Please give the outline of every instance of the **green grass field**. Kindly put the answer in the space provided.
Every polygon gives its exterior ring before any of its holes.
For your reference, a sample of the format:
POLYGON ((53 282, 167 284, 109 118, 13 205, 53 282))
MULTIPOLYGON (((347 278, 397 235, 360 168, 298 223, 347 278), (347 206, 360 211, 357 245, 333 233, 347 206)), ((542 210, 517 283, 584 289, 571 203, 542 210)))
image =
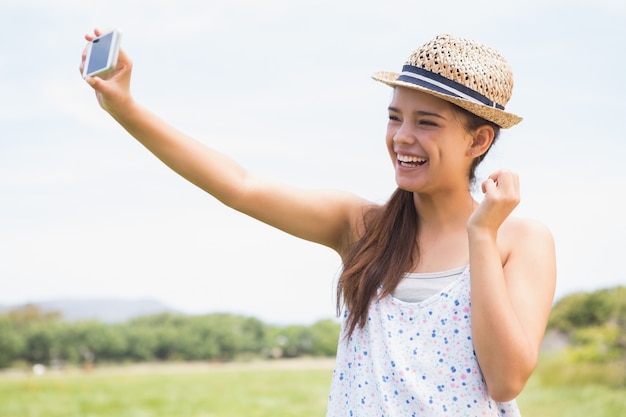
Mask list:
POLYGON ((524 417, 619 417, 626 416, 626 403, 625 368, 623 363, 607 364, 575 364, 569 363, 559 354, 543 355, 535 372, 529 381, 525 389, 518 399, 518 403, 524 417))
MULTIPOLYGON (((133 366, 99 369, 88 373, 81 371, 49 372, 39 378, 26 373, 0 373, 0 416, 5 417, 225 417, 276 417, 303 417, 324 416, 332 369, 330 361, 300 361, 257 364, 237 364, 227 365, 187 364, 140 367, 133 366)), ((578 382, 568 385, 554 380, 554 373, 559 372, 568 379, 573 370, 563 368, 557 371, 559 364, 552 361, 538 368, 519 401, 524 417, 611 417, 626 416, 626 389, 578 382)))
POLYGON ((50 372, 43 376, 17 375, 0 376, 0 417, 208 417, 246 416, 253 417, 283 416, 287 417, 324 415, 329 385, 332 371, 326 361, 319 365, 287 366, 219 366, 209 367, 200 364, 196 366, 164 365, 151 368, 133 367, 110 369, 99 369, 88 373, 80 371, 64 372, 50 372))

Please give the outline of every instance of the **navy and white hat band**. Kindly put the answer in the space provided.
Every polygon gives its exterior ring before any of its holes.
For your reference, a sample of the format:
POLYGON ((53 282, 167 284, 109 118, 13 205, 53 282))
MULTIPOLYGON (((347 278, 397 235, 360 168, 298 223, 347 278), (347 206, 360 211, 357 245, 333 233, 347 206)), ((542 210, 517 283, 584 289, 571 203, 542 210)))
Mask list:
POLYGON ((398 76, 397 81, 402 81, 426 88, 433 91, 450 96, 464 99, 475 103, 502 110, 504 110, 504 106, 494 102, 485 96, 463 85, 438 74, 422 68, 409 65, 404 65, 401 74, 398 76))

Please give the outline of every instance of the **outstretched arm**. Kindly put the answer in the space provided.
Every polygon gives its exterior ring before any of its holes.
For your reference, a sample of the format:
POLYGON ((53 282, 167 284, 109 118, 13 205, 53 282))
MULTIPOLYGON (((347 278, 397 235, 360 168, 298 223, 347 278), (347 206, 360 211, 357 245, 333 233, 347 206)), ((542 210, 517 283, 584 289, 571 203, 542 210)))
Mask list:
MULTIPOLYGON (((136 102, 130 92, 130 83, 132 63, 124 51, 120 51, 118 62, 115 70, 100 77, 87 78, 87 82, 96 92, 100 105, 125 129, 152 153, 177 173, 232 208, 298 237, 328 246, 342 254, 351 238, 366 202, 351 194, 342 192, 303 190, 266 180, 250 173, 233 160, 219 152, 210 148, 177 130, 136 102)), ((86 35, 87 40, 93 39, 95 35, 86 35)), ((85 59, 83 55, 81 70, 85 59)), ((101 32, 95 31, 96 37, 101 32)))
POLYGON ((536 365, 553 298, 556 278, 555 253, 553 238, 545 226, 533 221, 507 218, 519 201, 519 188, 517 175, 507 171, 501 171, 492 175, 483 185, 485 199, 471 217, 468 226, 470 253, 472 310, 472 332, 475 351, 491 397, 499 402, 513 399, 520 393, 536 365))

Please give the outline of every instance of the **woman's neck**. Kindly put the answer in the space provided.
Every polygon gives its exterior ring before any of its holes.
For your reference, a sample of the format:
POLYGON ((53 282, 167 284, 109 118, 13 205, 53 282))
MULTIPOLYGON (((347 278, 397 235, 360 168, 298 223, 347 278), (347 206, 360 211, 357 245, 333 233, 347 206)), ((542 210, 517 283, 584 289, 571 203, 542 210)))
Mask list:
POLYGON ((412 267, 411 272, 425 272, 442 271, 465 265, 468 261, 468 255, 467 222, 477 204, 469 192, 432 198, 432 196, 414 195, 414 200, 419 217, 418 242, 418 251, 415 255, 415 263, 412 267))
POLYGON ((461 228, 465 228, 467 222, 470 216, 478 204, 474 199, 468 189, 467 191, 454 193, 441 193, 435 196, 414 193, 414 201, 420 220, 420 230, 425 231, 430 230, 434 232, 461 228))

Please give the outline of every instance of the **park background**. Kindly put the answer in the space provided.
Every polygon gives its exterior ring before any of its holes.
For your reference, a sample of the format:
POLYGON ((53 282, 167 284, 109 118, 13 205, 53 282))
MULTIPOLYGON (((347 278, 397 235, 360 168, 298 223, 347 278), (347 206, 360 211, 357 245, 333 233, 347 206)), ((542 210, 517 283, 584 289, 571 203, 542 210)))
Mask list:
MULTIPOLYGON (((504 133, 478 173, 482 178, 502 166, 520 173, 523 199, 515 214, 542 220, 556 236, 558 270, 557 301, 570 296, 571 311, 589 312, 560 322, 587 324, 561 329, 574 344, 546 363, 545 375, 555 376, 555 392, 532 380, 547 397, 534 403, 546 406, 561 395, 581 400, 564 415, 592 415, 584 405, 609 404, 602 415, 620 415, 598 391, 624 399, 619 362, 623 340, 614 335, 620 313, 619 302, 598 302, 620 298, 624 277, 621 259, 626 231, 622 159, 626 148, 623 130, 625 4, 608 0, 499 2, 333 1, 76 1, 3 0, 0 21, 0 305, 10 307, 56 299, 154 299, 191 318, 217 314, 259 321, 274 331, 312 327, 334 316, 334 285, 341 262, 331 250, 292 238, 225 208, 172 173, 136 143, 98 107, 92 92, 77 73, 86 33, 95 27, 123 29, 123 46, 134 60, 133 92, 136 98, 176 127, 234 157, 246 167, 271 178, 304 187, 344 189, 382 203, 394 189, 393 174, 383 142, 390 89, 369 79, 373 71, 398 70, 412 49, 441 32, 486 42, 504 54, 514 70, 515 90, 507 109, 524 117, 524 123, 504 133)), ((17 392, 34 394, 45 380, 26 379, 17 392)), ((1 398, 18 398, 7 388, 1 398)), ((34 315, 37 324, 50 319, 34 315)), ((61 321, 59 327, 79 326, 61 321)))

